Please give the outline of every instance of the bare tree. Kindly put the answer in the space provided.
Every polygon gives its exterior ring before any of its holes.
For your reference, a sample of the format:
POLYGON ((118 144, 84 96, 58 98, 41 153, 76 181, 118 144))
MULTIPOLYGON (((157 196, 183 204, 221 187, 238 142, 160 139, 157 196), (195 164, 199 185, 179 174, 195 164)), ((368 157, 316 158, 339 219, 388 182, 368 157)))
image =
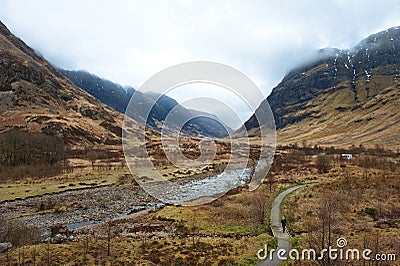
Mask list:
POLYGON ((107 256, 110 256, 111 242, 112 235, 111 234, 111 222, 108 222, 107 225, 107 256))
POLYGON ((319 155, 317 156, 316 167, 319 173, 325 173, 329 172, 329 171, 331 167, 331 163, 330 158, 326 155, 319 155))
POLYGON ((270 173, 269 173, 268 177, 269 191, 270 192, 272 192, 273 183, 275 182, 274 174, 270 173))
MULTIPOLYGON (((333 245, 333 229, 336 225, 338 221, 337 217, 342 207, 340 204, 340 195, 335 191, 328 191, 320 201, 317 207, 317 222, 313 221, 309 221, 307 226, 310 233, 308 235, 308 243, 309 247, 315 250, 317 254, 321 254, 321 251, 333 245)), ((316 261, 316 264, 323 265, 332 265, 332 261, 330 260, 329 256, 326 256, 321 260, 316 261)))
POLYGON ((260 224, 262 225, 265 223, 267 211, 268 211, 269 201, 270 199, 264 188, 258 188, 258 189, 252 192, 253 193, 251 203, 251 209, 254 215, 257 219, 260 224))

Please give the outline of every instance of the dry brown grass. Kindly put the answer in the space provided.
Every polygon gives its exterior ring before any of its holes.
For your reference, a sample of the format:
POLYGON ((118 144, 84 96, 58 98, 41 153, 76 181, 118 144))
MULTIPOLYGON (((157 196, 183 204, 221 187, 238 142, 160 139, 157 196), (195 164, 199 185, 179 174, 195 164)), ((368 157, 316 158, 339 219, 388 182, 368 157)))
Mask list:
POLYGON ((277 131, 277 143, 281 144, 300 143, 305 139, 312 145, 336 146, 347 147, 353 144, 357 145, 362 144, 366 147, 370 147, 376 144, 382 144, 395 150, 400 148, 399 136, 400 128, 400 114, 398 111, 398 102, 400 90, 400 85, 397 84, 386 88, 379 94, 369 100, 360 108, 354 110, 338 111, 334 109, 337 107, 344 107, 348 105, 348 101, 355 97, 350 97, 345 93, 337 93, 322 95, 319 99, 315 99, 313 103, 317 107, 307 109, 308 111, 313 110, 318 112, 318 118, 308 118, 277 131))
MULTIPOLYGON (((369 248, 375 252, 400 254, 400 241, 398 237, 400 233, 400 167, 391 170, 371 168, 367 169, 352 165, 348 165, 344 168, 334 169, 327 175, 331 178, 307 189, 296 192, 294 196, 286 200, 284 211, 290 223, 289 227, 296 235, 296 245, 301 248, 320 247, 321 240, 322 220, 323 215, 327 215, 327 205, 322 205, 328 201, 333 207, 331 213, 332 217, 330 226, 332 234, 331 239, 333 244, 340 237, 345 237, 349 244, 349 248, 357 248, 362 249, 369 248)), ((334 265, 347 265, 336 261, 334 265)))
MULTIPOLYGON (((104 226, 98 225, 86 234, 79 235, 74 241, 61 244, 41 244, 26 246, 24 250, 24 260, 25 264, 46 265, 50 262, 54 264, 73 265, 154 265, 254 265, 258 260, 256 256, 258 250, 266 244, 273 246, 274 240, 267 232, 267 224, 262 225, 255 214, 259 209, 253 205, 256 194, 264 196, 268 199, 269 194, 265 193, 265 187, 260 190, 252 193, 244 189, 238 189, 212 203, 203 206, 189 207, 168 206, 156 212, 134 218, 118 219, 111 224, 110 256, 107 255, 107 231, 104 226)), ((14 249, 8 253, 0 256, 0 264, 18 265, 22 255, 18 249, 14 249)))

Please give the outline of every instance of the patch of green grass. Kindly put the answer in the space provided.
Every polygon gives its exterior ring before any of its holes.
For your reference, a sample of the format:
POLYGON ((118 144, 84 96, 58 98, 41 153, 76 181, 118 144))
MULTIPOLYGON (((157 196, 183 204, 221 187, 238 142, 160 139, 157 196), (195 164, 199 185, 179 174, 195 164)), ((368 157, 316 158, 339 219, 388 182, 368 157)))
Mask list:
POLYGON ((74 177, 64 177, 46 178, 39 180, 34 180, 3 183, 0 189, 0 202, 14 200, 19 198, 24 199, 28 197, 38 196, 46 194, 59 193, 65 191, 76 189, 89 188, 112 185, 117 183, 120 176, 127 171, 104 171, 106 172, 94 173, 90 173, 74 177))
POLYGON ((300 237, 296 236, 292 238, 291 241, 291 245, 293 249, 298 249, 299 247, 299 238, 300 237))
POLYGON ((241 266, 250 265, 255 265, 257 264, 259 260, 258 259, 250 258, 244 258, 244 263, 242 264, 243 263, 237 264, 241 266))
POLYGON ((247 235, 256 236, 267 232, 267 227, 264 225, 256 225, 236 224, 230 224, 224 225, 226 224, 221 224, 216 226, 216 228, 215 232, 222 234, 226 234, 243 235, 241 236, 247 235))
POLYGON ((267 241, 268 247, 270 247, 272 249, 276 249, 278 246, 278 239, 275 237, 271 237, 273 238, 270 238, 268 242, 267 241))
POLYGON ((198 209, 194 207, 186 207, 166 206, 166 207, 157 212, 157 218, 163 220, 173 220, 179 223, 183 224, 189 228, 196 228, 206 234, 231 235, 239 235, 243 236, 247 235, 256 236, 264 233, 268 230, 268 225, 253 224, 241 223, 235 222, 237 223, 223 222, 215 223, 210 219, 209 210, 204 208, 198 209))

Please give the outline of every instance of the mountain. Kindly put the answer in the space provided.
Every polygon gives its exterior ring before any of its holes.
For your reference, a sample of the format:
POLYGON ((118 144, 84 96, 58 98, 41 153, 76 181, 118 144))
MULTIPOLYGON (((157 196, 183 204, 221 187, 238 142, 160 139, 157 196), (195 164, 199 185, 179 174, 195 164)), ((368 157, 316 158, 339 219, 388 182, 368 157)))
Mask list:
POLYGON ((59 71, 73 83, 117 111, 124 113, 133 94, 135 94, 135 98, 138 104, 144 105, 148 107, 154 106, 147 120, 145 114, 140 112, 130 113, 130 116, 135 120, 143 124, 146 123, 156 130, 161 130, 161 125, 171 111, 174 110, 175 121, 170 126, 178 129, 181 121, 186 121, 194 115, 201 116, 193 119, 186 123, 182 130, 185 133, 192 136, 196 136, 200 135, 219 138, 227 136, 233 130, 221 122, 215 115, 188 109, 180 105, 173 99, 165 95, 149 92, 144 93, 137 91, 130 87, 123 87, 120 85, 104 79, 84 71, 79 71, 63 70, 59 71))
POLYGON ((124 87, 118 84, 112 82, 108 80, 104 79, 85 71, 77 71, 71 70, 59 69, 60 72, 66 77, 76 86, 84 90, 102 102, 120 113, 124 113, 130 99, 135 91, 132 87, 124 87))
POLYGON ((0 133, 16 128, 30 132, 37 132, 50 135, 55 135, 61 138, 68 144, 88 145, 93 144, 120 144, 122 132, 122 115, 106 106, 84 91, 74 85, 49 63, 21 40, 16 37, 0 21, 0 133))
POLYGON ((190 135, 202 135, 210 137, 215 137, 220 138, 228 136, 233 130, 228 126, 221 122, 217 116, 215 115, 200 111, 186 108, 178 104, 175 100, 168 96, 155 93, 149 92, 145 95, 154 100, 157 100, 157 104, 163 107, 166 111, 165 116, 164 115, 157 119, 161 120, 165 120, 167 114, 173 111, 178 124, 182 121, 189 121, 183 126, 182 131, 190 135))
MULTIPOLYGON (((353 48, 345 50, 329 48, 319 50, 313 60, 306 62, 301 66, 292 69, 274 89, 268 98, 261 104, 256 112, 264 110, 268 102, 273 112, 278 132, 278 143, 308 142, 313 144, 332 145, 342 145, 355 144, 372 145, 379 144, 395 146, 400 144, 400 110, 398 105, 400 101, 400 28, 396 27, 372 35, 363 40, 353 48)), ((259 127, 253 115, 244 125, 253 134, 258 134, 259 127)))

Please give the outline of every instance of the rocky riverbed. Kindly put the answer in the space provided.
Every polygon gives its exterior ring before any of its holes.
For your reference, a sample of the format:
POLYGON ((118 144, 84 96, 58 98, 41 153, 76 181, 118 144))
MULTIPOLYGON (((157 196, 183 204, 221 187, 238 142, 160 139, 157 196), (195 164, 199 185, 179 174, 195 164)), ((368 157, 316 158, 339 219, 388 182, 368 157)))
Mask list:
POLYGON ((73 190, 51 195, 45 195, 27 199, 1 203, 0 206, 0 213, 6 219, 17 219, 26 225, 39 228, 49 228, 57 224, 70 225, 82 225, 89 224, 94 221, 99 221, 107 219, 114 218, 119 214, 132 210, 136 207, 151 205, 158 201, 151 197, 137 185, 125 185, 123 186, 111 186, 77 190, 73 190))
MULTIPOLYGON (((64 225, 71 229, 76 229, 121 217, 142 210, 148 209, 164 205, 160 201, 150 196, 138 184, 126 184, 124 185, 116 185, 67 191, 61 193, 44 195, 20 200, 16 200, 9 202, 4 202, 0 204, 0 216, 9 221, 17 220, 26 226, 43 229, 49 228, 59 225, 64 225)), ((219 195, 233 188, 244 185, 249 179, 251 175, 251 168, 247 168, 242 170, 227 171, 223 173, 216 174, 208 176, 203 174, 175 180, 171 182, 158 182, 147 184, 146 189, 151 191, 160 198, 167 199, 164 201, 176 204, 201 198, 219 195)))

